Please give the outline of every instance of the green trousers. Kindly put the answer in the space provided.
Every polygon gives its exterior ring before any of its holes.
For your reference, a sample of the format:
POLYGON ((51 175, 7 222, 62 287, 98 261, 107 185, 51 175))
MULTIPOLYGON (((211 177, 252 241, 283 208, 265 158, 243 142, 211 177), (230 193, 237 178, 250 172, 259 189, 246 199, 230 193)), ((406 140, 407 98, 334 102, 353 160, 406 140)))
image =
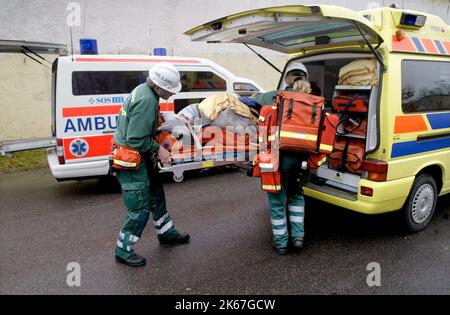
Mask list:
POLYGON ((163 186, 157 169, 150 163, 143 159, 139 170, 134 171, 128 170, 120 170, 118 177, 121 186, 123 198, 128 211, 124 222, 119 233, 116 249, 116 255, 122 258, 126 259, 130 257, 134 254, 133 245, 139 240, 151 214, 159 239, 169 239, 177 234, 171 218, 166 208, 166 201, 163 186))
POLYGON ((280 152, 279 168, 281 175, 281 191, 278 193, 268 193, 269 204, 274 246, 284 248, 288 246, 289 238, 303 238, 305 233, 304 230, 305 203, 304 202, 303 187, 307 182, 309 178, 309 170, 301 170, 301 164, 307 157, 297 154, 280 152))

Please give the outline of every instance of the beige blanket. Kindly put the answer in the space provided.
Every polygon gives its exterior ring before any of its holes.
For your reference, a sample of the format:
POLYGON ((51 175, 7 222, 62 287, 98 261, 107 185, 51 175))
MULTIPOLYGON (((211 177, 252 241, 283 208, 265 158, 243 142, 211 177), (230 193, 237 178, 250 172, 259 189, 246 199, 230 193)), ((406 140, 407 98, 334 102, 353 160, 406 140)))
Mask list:
POLYGON ((375 59, 362 59, 353 61, 347 65, 342 68, 339 73, 339 85, 378 85, 377 65, 375 59))
POLYGON ((237 98, 230 94, 226 93, 219 93, 219 94, 209 97, 203 100, 198 106, 199 111, 210 120, 216 119, 221 112, 226 109, 230 109, 237 114, 244 117, 249 118, 256 124, 258 123, 258 118, 254 115, 252 113, 249 107, 242 103, 237 98))

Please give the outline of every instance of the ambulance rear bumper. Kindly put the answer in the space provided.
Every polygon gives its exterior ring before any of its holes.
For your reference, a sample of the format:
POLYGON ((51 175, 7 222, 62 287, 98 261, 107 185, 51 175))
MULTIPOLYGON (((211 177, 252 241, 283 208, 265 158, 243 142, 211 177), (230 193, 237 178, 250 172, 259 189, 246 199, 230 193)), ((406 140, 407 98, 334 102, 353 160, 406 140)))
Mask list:
POLYGON ((48 156, 47 158, 49 167, 53 176, 58 180, 64 180, 79 179, 97 177, 105 176, 109 174, 110 167, 109 160, 105 159, 106 160, 84 162, 68 164, 59 164, 57 154, 56 156, 56 151, 53 147, 52 149, 48 149, 48 156))
POLYGON ((323 188, 310 184, 304 189, 305 195, 343 208, 366 214, 378 214, 390 212, 398 210, 402 208, 408 196, 415 178, 415 176, 383 182, 376 182, 363 179, 360 180, 358 186, 358 194, 353 196, 353 199, 349 198, 345 198, 333 192, 323 190, 323 188), (365 196, 361 194, 361 187, 365 187, 372 188, 373 192, 373 196, 365 196))

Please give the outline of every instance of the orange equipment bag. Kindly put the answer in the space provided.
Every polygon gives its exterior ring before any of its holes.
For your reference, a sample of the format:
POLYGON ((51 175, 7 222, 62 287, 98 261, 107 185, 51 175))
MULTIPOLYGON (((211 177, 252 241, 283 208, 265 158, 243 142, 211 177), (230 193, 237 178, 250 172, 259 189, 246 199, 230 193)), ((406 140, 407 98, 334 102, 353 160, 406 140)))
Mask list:
POLYGON ((134 170, 138 170, 140 166, 141 160, 141 154, 136 150, 132 148, 118 145, 119 144, 114 144, 113 151, 113 167, 116 169, 134 170))
POLYGON ((368 109, 368 99, 366 96, 358 94, 342 95, 336 96, 333 100, 333 110, 340 112, 354 112, 367 113, 368 109))
POLYGON ((256 158, 248 164, 247 169, 247 176, 252 177, 261 177, 261 170, 258 163, 257 159, 256 158))
POLYGON ((356 174, 362 174, 361 166, 364 159, 365 151, 365 140, 347 137, 337 137, 335 143, 334 150, 329 158, 330 164, 332 167, 342 172, 346 172, 345 171, 356 174))
POLYGON ((277 121, 278 115, 277 106, 271 105, 266 105, 261 108, 260 113, 258 126, 259 128, 258 132, 259 136, 258 140, 259 144, 267 149, 270 149, 272 142, 276 140, 277 130, 278 130, 277 125, 277 121))
POLYGON ((266 192, 277 193, 281 192, 281 178, 280 173, 278 169, 278 157, 274 156, 270 153, 260 153, 255 157, 255 161, 257 165, 255 169, 255 175, 260 175, 261 179, 262 190, 266 192))
POLYGON ((266 192, 277 193, 281 192, 281 178, 280 173, 278 170, 271 172, 261 172, 261 180, 262 190, 266 192))
POLYGON ((304 93, 281 91, 276 98, 276 104, 279 110, 278 124, 280 127, 280 150, 299 151, 317 153, 319 140, 319 134, 324 104, 324 98, 304 93))
POLYGON ((355 120, 350 118, 346 120, 343 123, 344 134, 350 134, 365 137, 367 132, 367 119, 365 119, 355 120))
POLYGON ((340 119, 338 115, 329 113, 323 112, 323 118, 319 136, 320 141, 319 144, 318 153, 327 154, 331 154, 333 150, 336 134, 336 130, 339 123, 339 119, 340 119))
POLYGON ((326 162, 328 154, 310 154, 307 161, 309 170, 310 169, 316 169, 318 168, 326 162))

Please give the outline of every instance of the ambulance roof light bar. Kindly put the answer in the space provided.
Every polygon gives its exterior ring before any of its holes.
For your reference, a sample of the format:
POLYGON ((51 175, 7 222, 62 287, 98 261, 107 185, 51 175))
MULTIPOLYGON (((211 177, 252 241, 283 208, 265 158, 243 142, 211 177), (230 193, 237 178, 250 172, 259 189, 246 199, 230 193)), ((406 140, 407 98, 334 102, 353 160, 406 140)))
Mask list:
POLYGON ((411 27, 423 27, 425 24, 427 17, 423 15, 418 15, 407 13, 402 13, 401 19, 400 22, 401 25, 411 27))
POLYGON ((427 17, 424 15, 408 12, 404 12, 397 10, 396 10, 392 12, 396 27, 401 28, 415 29, 418 30, 426 25, 427 17))

